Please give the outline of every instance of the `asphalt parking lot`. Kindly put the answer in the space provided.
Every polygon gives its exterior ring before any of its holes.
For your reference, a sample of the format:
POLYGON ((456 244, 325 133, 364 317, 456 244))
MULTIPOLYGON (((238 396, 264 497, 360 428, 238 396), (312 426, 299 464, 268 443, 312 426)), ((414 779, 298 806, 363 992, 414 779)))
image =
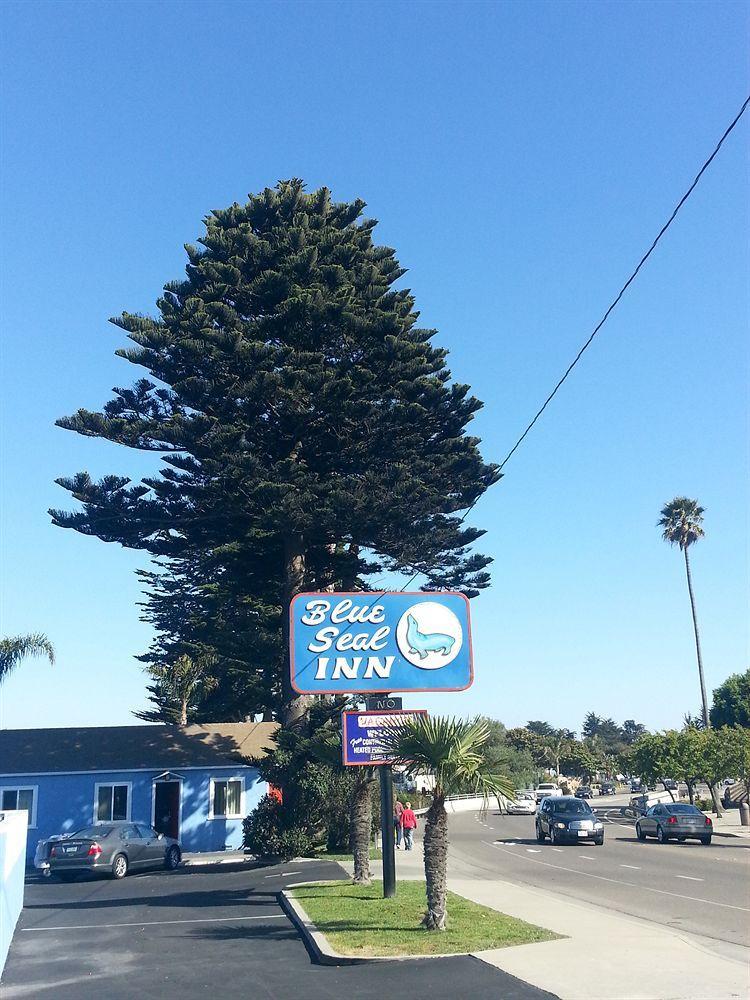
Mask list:
POLYGON ((465 995, 468 987, 474 1000, 539 1000, 552 996, 468 956, 335 967, 314 965, 301 938, 278 904, 277 894, 287 883, 345 877, 343 870, 328 862, 294 862, 273 868, 252 868, 224 865, 211 868, 148 873, 116 881, 93 877, 70 884, 32 876, 26 887, 25 906, 13 940, 0 991, 3 999, 53 997, 57 1000, 77 1000, 105 996, 112 1000, 204 997, 209 990, 226 997, 320 1000, 352 996, 366 1000, 391 996, 429 996, 434 1000, 465 995))

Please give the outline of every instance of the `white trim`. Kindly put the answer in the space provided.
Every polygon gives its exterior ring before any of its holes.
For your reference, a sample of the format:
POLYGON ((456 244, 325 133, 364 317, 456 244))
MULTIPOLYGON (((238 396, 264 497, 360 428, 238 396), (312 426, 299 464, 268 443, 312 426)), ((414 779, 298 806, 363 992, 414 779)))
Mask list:
MULTIPOLYGON (((171 778, 164 778, 158 776, 152 779, 151 827, 155 829, 155 797, 157 784, 179 783, 178 810, 178 824, 177 839, 181 841, 183 804, 183 787, 184 779, 178 776, 171 778)), ((165 772, 171 774, 175 772, 165 772)))
POLYGON ((126 814, 124 822, 131 822, 132 796, 132 782, 124 781, 108 781, 104 782, 95 782, 94 789, 93 812, 93 825, 103 822, 119 822, 113 819, 107 820, 100 820, 98 816, 98 795, 100 787, 113 788, 119 786, 126 786, 127 790, 126 803, 126 814))
POLYGON ((244 818, 246 814, 244 811, 245 797, 245 787, 244 776, 238 775, 227 775, 229 776, 216 777, 212 776, 209 781, 209 801, 208 820, 223 819, 228 819, 235 820, 244 818), (222 782, 226 783, 236 781, 240 783, 240 810, 238 814, 214 814, 213 810, 214 798, 214 788, 216 782, 222 782))
MULTIPOLYGON (((104 768, 80 770, 65 770, 38 772, 21 771, 11 772, 0 772, 0 779, 12 779, 20 775, 26 777, 55 776, 63 776, 89 774, 114 774, 147 773, 159 772, 165 770, 160 766, 143 768, 104 768)), ((180 771, 219 770, 223 768, 229 769, 238 767, 236 762, 223 765, 213 763, 202 765, 180 766, 180 771)), ((254 765, 246 764, 247 769, 258 771, 254 765)))
POLYGON ((9 786, 0 786, 0 811, 8 812, 23 811, 28 810, 7 809, 2 808, 2 796, 5 791, 13 791, 17 792, 24 791, 32 791, 32 809, 28 819, 28 829, 37 829, 38 785, 11 785, 9 786))

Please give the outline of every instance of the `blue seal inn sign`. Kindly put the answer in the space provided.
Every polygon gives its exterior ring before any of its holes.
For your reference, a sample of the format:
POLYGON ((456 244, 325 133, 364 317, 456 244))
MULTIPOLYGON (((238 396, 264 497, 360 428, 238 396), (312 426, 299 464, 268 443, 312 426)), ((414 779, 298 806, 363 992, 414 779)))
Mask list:
POLYGON ((298 594, 290 604, 291 679, 293 688, 300 694, 328 694, 427 691, 459 691, 468 688, 473 680, 469 603, 464 595, 452 592, 429 593, 421 592, 331 593, 330 592, 298 594))

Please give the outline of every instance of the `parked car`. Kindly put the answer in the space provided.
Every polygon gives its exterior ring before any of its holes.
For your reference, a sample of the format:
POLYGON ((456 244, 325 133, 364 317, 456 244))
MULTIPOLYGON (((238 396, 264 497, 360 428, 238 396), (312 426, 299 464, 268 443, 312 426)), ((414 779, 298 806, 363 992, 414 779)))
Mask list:
POLYGON ((678 791, 678 785, 677 781, 673 779, 665 778, 662 783, 665 790, 678 791))
POLYGON ((50 845, 48 861, 51 874, 68 882, 83 872, 97 872, 109 874, 116 879, 121 879, 131 870, 142 870, 148 867, 162 867, 172 870, 178 867, 181 861, 181 849, 178 841, 159 833, 151 827, 143 823, 111 822, 86 827, 50 845))
POLYGON ((582 785, 578 787, 575 793, 575 797, 581 799, 589 799, 593 797, 593 789, 589 786, 582 785))
POLYGON ((681 842, 688 838, 698 838, 705 846, 711 843, 713 829, 712 820, 695 806, 683 803, 659 803, 652 806, 637 820, 635 829, 638 839, 644 841, 650 834, 662 843, 674 838, 681 842))
POLYGON ((633 793, 640 792, 644 790, 643 782, 639 779, 632 779, 630 782, 630 792, 633 793))
POLYGON ((602 796, 609 795, 616 795, 616 788, 614 782, 602 782, 601 787, 600 793, 602 796))
POLYGON ((604 826, 587 802, 572 796, 555 797, 548 797, 543 800, 538 811, 536 821, 536 834, 538 842, 543 843, 548 835, 552 844, 562 843, 566 841, 593 840, 596 845, 604 844, 604 826))
POLYGON ((536 800, 533 793, 527 792, 516 792, 515 798, 508 801, 507 806, 508 813, 512 815, 533 815, 536 811, 536 800))
POLYGON ((553 782, 543 782, 538 785, 535 791, 536 802, 539 802, 546 797, 551 796, 557 797, 562 796, 562 790, 553 782))

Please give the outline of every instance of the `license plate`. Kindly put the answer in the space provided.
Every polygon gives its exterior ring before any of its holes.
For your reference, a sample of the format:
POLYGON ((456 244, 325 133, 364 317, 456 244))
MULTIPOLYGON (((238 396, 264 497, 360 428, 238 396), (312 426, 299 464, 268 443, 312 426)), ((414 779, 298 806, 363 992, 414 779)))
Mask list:
POLYGON ((590 831, 580 830, 578 832, 578 837, 580 838, 584 838, 588 836, 590 831))
POLYGON ((74 847, 66 847, 64 850, 66 854, 75 854, 78 848, 74 847))

